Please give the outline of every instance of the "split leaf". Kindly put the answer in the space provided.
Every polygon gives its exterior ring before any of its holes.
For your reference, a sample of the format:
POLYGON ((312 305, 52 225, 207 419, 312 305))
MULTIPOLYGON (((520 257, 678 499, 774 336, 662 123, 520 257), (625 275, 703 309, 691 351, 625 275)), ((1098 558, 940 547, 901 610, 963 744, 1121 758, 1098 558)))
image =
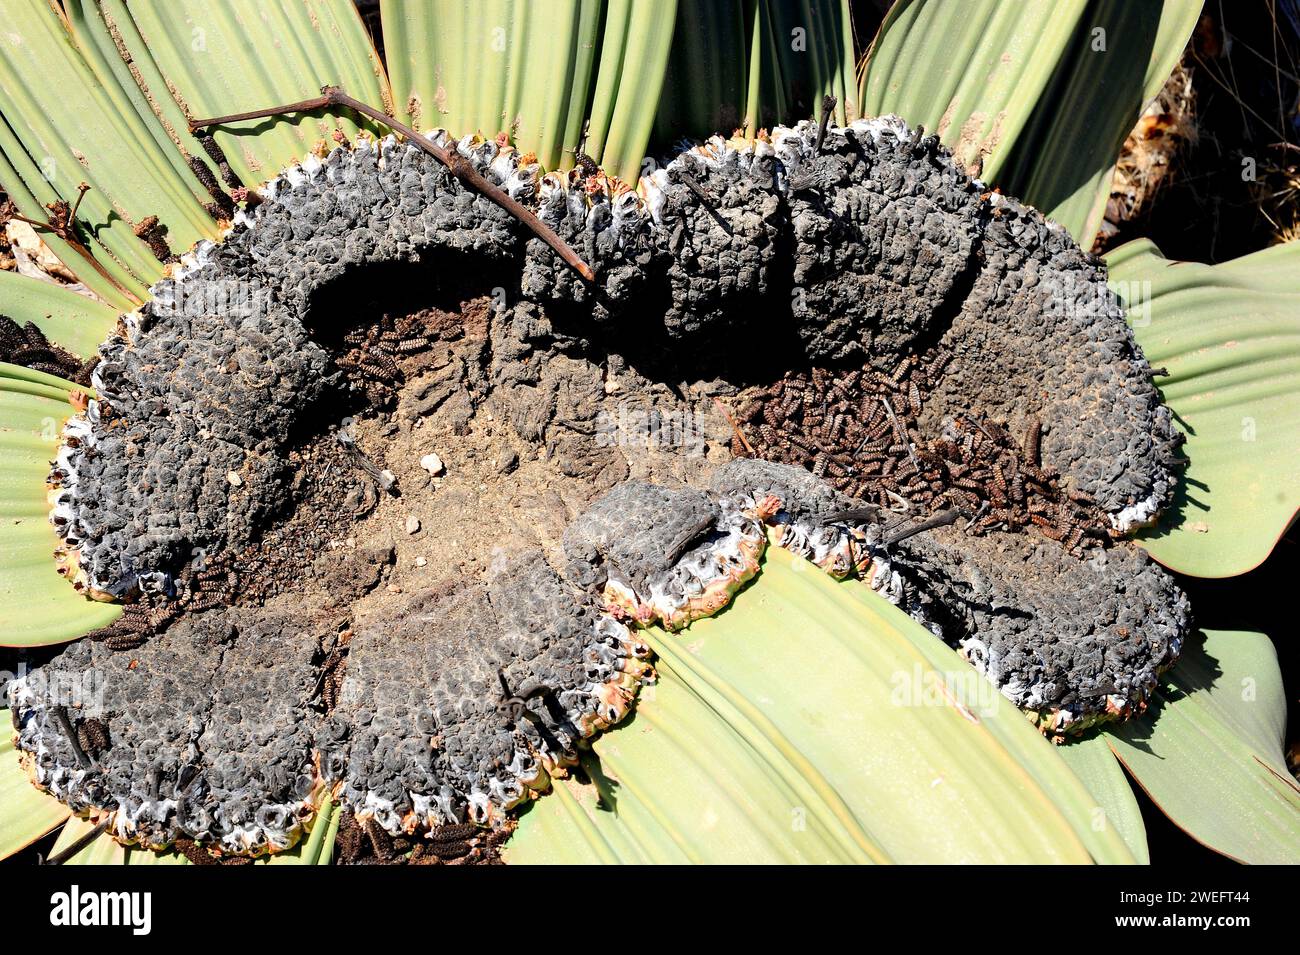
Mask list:
POLYGON ((1084 247, 1090 246, 1100 224, 1120 147, 1148 103, 1156 96, 1180 57, 1201 11, 1201 0, 1166 0, 1162 3, 1132 3, 1125 0, 1035 0, 1019 3, 985 0, 953 3, 942 0, 901 0, 892 6, 869 52, 862 79, 861 108, 867 115, 895 114, 940 136, 964 166, 977 167, 982 157, 982 178, 1044 211, 1065 226, 1084 247))

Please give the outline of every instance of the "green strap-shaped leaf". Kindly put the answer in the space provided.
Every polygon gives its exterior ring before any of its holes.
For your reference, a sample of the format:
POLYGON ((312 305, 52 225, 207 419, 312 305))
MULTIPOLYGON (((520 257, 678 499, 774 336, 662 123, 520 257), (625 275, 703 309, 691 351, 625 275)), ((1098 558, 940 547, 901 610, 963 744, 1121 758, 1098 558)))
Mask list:
POLYGON ((10 272, 0 272, 0 314, 20 324, 33 323, 54 343, 84 359, 92 355, 114 327, 118 313, 110 307, 80 294, 44 281, 10 272))
POLYGON ((673 41, 677 0, 557 0, 545 3, 518 3, 511 0, 440 0, 418 4, 387 0, 380 5, 398 115, 421 128, 444 127, 457 137, 479 132, 488 138, 506 131, 522 151, 534 151, 545 168, 572 167, 585 123, 590 127, 584 150, 611 172, 633 182, 639 177, 673 41))
POLYGON ((655 134, 660 147, 685 137, 703 138, 718 132, 727 135, 739 127, 752 137, 762 128, 819 116, 824 95, 836 96, 835 120, 841 124, 857 116, 856 60, 848 4, 842 0, 806 0, 792 3, 787 0, 679 0, 673 47, 657 114, 655 134))
MULTIPOLYGON (((93 235, 89 236, 83 252, 48 228, 38 227, 37 231, 41 239, 80 281, 113 307, 127 310, 138 304, 146 294, 146 286, 112 257, 93 235)), ((59 201, 59 196, 44 179, 38 167, 27 154, 11 128, 0 118, 0 186, 14 203, 20 215, 36 223, 47 223, 50 213, 45 204, 59 201)))
MULTIPOLYGON (((1006 750, 1046 793, 1050 793, 1058 808, 1081 837, 1095 861, 1104 864, 1131 864, 1138 860, 1130 850, 1122 827, 1099 826, 1096 813, 1097 800, 1078 775, 1060 758, 1061 748, 1050 745, 1028 722, 1021 711, 991 689, 991 685, 952 649, 920 628, 913 627, 905 630, 916 649, 938 673, 952 674, 947 693, 970 713, 980 717, 980 723, 992 739, 1006 750)), ((851 582, 842 586, 861 603, 882 603, 878 596, 859 583, 851 582)), ((900 619, 906 619, 902 612, 890 607, 900 619)))
POLYGON ((516 3, 510 0, 416 3, 387 0, 381 4, 386 50, 399 118, 421 130, 442 126, 458 137, 478 132, 489 138, 505 130, 524 151, 534 151, 545 168, 570 167, 581 135, 600 36, 601 3, 596 0, 555 0, 540 4, 516 3))
POLYGON ((862 106, 870 116, 893 112, 940 135, 962 165, 970 167, 984 155, 984 174, 997 182, 1008 153, 1006 145, 1018 139, 1082 20, 1089 0, 1006 4, 997 0, 978 0, 957 4, 905 0, 892 6, 868 55, 863 81, 862 106))
POLYGON ((772 38, 762 45, 774 59, 762 61, 761 69, 774 78, 766 89, 780 88, 782 101, 760 104, 757 124, 766 125, 775 121, 792 122, 811 117, 820 117, 823 97, 833 95, 837 101, 834 117, 840 124, 859 115, 857 68, 848 0, 762 0, 766 15, 761 22, 772 38))
MULTIPOLYGON (((65 0, 63 6, 67 28, 86 63, 105 86, 113 88, 133 110, 153 140, 153 151, 172 168, 174 176, 188 188, 196 202, 206 207, 214 198, 208 176, 197 176, 192 160, 204 155, 199 143, 188 131, 182 114, 170 96, 150 60, 138 61, 131 57, 122 36, 131 33, 134 25, 125 13, 124 0, 65 0)), ((202 231, 211 232, 214 223, 204 219, 202 231)))
POLYGON ((139 57, 129 51, 144 48, 123 0, 65 0, 64 4, 69 30, 89 65, 105 83, 115 82, 144 124, 154 142, 154 147, 189 185, 199 203, 206 205, 227 186, 219 180, 213 160, 206 154, 197 138, 189 132, 184 114, 168 92, 166 83, 146 49, 139 57), (205 171, 195 170, 200 165, 205 171))
POLYGON ((675 28, 677 0, 606 0, 605 22, 590 107, 588 151, 610 173, 633 183, 639 178, 663 86, 675 28))
POLYGON ((1190 641, 1177 665, 1166 675, 1152 709, 1143 717, 1106 732, 1113 751, 1143 789, 1172 821, 1202 844, 1236 860, 1253 863, 1300 864, 1300 785, 1288 772, 1281 746, 1286 724, 1286 696, 1273 645, 1265 634, 1210 630, 1190 641))
POLYGON ((420 127, 444 126, 455 134, 509 132, 522 150, 536 152, 543 166, 560 169, 572 165, 585 121, 590 121, 585 150, 611 172, 633 182, 638 177, 654 129, 661 147, 683 137, 701 137, 818 115, 823 95, 835 95, 839 121, 856 116, 855 56, 847 0, 724 0, 720 3, 679 0, 566 0, 528 5, 507 0, 443 0, 423 5, 387 0, 381 5, 398 115, 420 127))
POLYGON ((1113 826, 1125 840, 1136 859, 1144 865, 1150 862, 1145 826, 1134 792, 1122 768, 1112 752, 1104 735, 1094 732, 1083 738, 1070 741, 1059 748, 1058 752, 1083 783, 1096 802, 1092 812, 1095 826, 1113 826))
POLYGON ((14 742, 9 709, 0 708, 0 859, 4 859, 25 848, 52 831, 69 817, 70 811, 55 799, 36 790, 20 764, 14 742))
MULTIPOLYGON (((129 16, 131 28, 118 31, 132 59, 148 64, 148 74, 159 77, 190 118, 209 118, 299 101, 318 95, 323 85, 338 85, 356 98, 387 111, 391 105, 386 75, 354 5, 346 0, 225 0, 219 4, 200 0, 176 0, 166 3, 109 4, 118 21, 129 16)), ((332 115, 312 114, 248 121, 219 128, 213 134, 235 173, 249 187, 262 183, 308 153, 319 140, 332 146, 331 135, 336 129, 351 138, 360 128, 345 111, 332 115)), ((367 123, 367 130, 387 132, 367 123)))
POLYGON ((1078 779, 1016 709, 935 637, 859 583, 840 585, 785 550, 771 549, 761 575, 724 613, 672 636, 650 631, 661 679, 638 703, 631 722, 598 738, 587 767, 594 786, 564 781, 525 812, 506 852, 511 862, 714 862, 1133 861, 1123 841, 1113 830, 1093 831, 1089 811, 1095 803, 1078 779))
POLYGON ((704 137, 716 132, 727 134, 746 124, 749 101, 749 75, 753 72, 756 83, 763 71, 750 68, 750 47, 753 42, 761 43, 767 37, 754 31, 760 0, 678 0, 677 20, 667 72, 657 110, 654 138, 667 144, 684 137, 704 137))
POLYGON ((1152 365, 1170 372, 1156 381, 1187 440, 1183 453, 1190 460, 1175 499, 1156 529, 1144 534, 1141 542, 1158 561, 1180 572, 1209 578, 1242 574, 1261 563, 1295 518, 1300 497, 1300 242, 1287 243, 1219 265, 1170 262, 1148 240, 1140 240, 1123 245, 1107 255, 1112 287, 1126 303, 1133 332, 1152 365))
POLYGON ((1124 0, 1034 0, 1012 4, 996 0, 900 0, 890 11, 874 43, 863 75, 861 104, 867 115, 895 113, 938 134, 968 166, 984 155, 983 178, 1034 205, 1064 225, 1084 245, 1089 247, 1100 223, 1120 146, 1149 101, 1156 95, 1177 62, 1198 19, 1202 0, 1131 3, 1124 0))
POLYGON ((32 647, 66 642, 112 622, 121 614, 120 606, 85 600, 56 571, 52 555, 58 542, 47 515, 46 481, 62 425, 73 411, 67 396, 73 386, 54 377, 0 362, 0 460, 5 461, 0 473, 0 645, 32 647))
POLYGON ((162 264, 134 231, 134 226, 154 214, 166 225, 166 240, 173 252, 182 253, 200 239, 216 236, 216 224, 197 198, 194 179, 173 164, 175 153, 159 150, 145 119, 139 115, 113 76, 96 74, 51 5, 39 0, 16 0, 6 5, 6 24, 0 47, 0 112, 43 178, 62 200, 75 203, 81 181, 91 185, 78 209, 78 218, 125 269, 146 286, 162 276, 162 264))

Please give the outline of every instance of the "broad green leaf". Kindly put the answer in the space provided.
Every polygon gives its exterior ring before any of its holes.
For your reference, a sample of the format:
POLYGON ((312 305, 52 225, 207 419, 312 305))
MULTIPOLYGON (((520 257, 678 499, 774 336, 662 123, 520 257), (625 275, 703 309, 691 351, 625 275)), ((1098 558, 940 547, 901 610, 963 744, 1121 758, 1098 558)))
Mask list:
POLYGON ((114 327, 118 313, 112 308, 78 293, 37 279, 10 272, 0 272, 0 314, 20 324, 32 322, 52 341, 83 359, 92 355, 114 327))
POLYGON ((760 124, 801 119, 819 112, 823 94, 836 95, 839 120, 855 114, 856 88, 852 36, 847 0, 804 0, 795 4, 770 0, 560 0, 542 5, 502 1, 439 0, 431 4, 410 4, 389 0, 382 4, 385 37, 399 114, 422 127, 443 126, 456 135, 509 133, 521 150, 534 151, 546 168, 570 167, 586 121, 588 132, 585 149, 610 172, 632 182, 639 176, 653 128, 661 149, 684 137, 699 138, 745 126, 752 135, 760 124))
MULTIPOLYGON (((48 398, 60 402, 67 402, 69 395, 70 383, 59 377, 45 372, 6 362, 0 362, 0 377, 10 389, 18 393, 48 398)), ((93 394, 93 389, 85 389, 93 394)))
POLYGON ((73 410, 67 399, 71 385, 56 378, 0 362, 0 459, 5 463, 0 472, 0 646, 39 646, 66 642, 112 622, 122 613, 119 605, 94 602, 82 597, 57 573, 52 555, 58 542, 48 518, 46 480, 62 426, 73 410))
MULTIPOLYGON (((391 105, 386 75, 354 5, 346 0, 225 0, 219 4, 200 0, 173 0, 167 3, 109 4, 117 21, 130 20, 130 28, 118 32, 131 59, 147 63, 147 74, 161 79, 163 90, 153 89, 155 97, 168 90, 190 119, 210 118, 291 103, 317 96, 324 85, 337 85, 356 98, 389 112, 391 105)), ((331 135, 337 130, 351 139, 360 127, 346 111, 332 115, 295 113, 284 117, 247 121, 217 128, 213 135, 236 175, 250 188, 265 181, 324 141, 332 147, 331 135)), ((366 129, 386 133, 367 122, 366 129)))
POLYGON ((1130 324, 1149 362, 1170 372, 1155 381, 1187 439, 1183 454, 1190 460, 1174 501, 1155 529, 1144 534, 1141 542, 1156 559, 1178 572, 1205 577, 1224 577, 1244 573, 1262 562, 1294 519, 1300 503, 1300 242, 1287 243, 1219 265, 1170 262, 1148 240, 1137 240, 1114 250, 1107 256, 1112 286, 1128 307, 1130 324))
POLYGON ((1018 139, 1083 19, 1089 0, 1039 0, 1011 5, 995 0, 977 0, 960 4, 905 0, 892 6, 869 52, 863 79, 862 106, 871 116, 893 112, 940 135, 963 166, 972 166, 983 154, 985 175, 996 182, 1008 152, 1006 145, 1018 139))
POLYGON ((857 67, 849 3, 845 0, 763 0, 766 16, 763 22, 772 39, 762 45, 775 54, 773 59, 760 62, 763 73, 772 79, 761 88, 781 90, 781 100, 771 96, 759 104, 757 123, 762 126, 775 119, 788 122, 820 116, 823 97, 830 94, 837 99, 835 118, 840 124, 860 115, 856 73, 857 67))
POLYGON ((1287 770, 1282 745, 1286 724, 1286 696, 1273 644, 1261 633, 1209 630, 1189 641, 1178 664, 1165 676, 1153 706, 1145 716, 1106 732, 1111 748, 1136 781, 1170 819, 1199 842, 1231 858, 1248 863, 1300 864, 1300 786, 1287 770))
POLYGON ((392 68, 397 114, 422 128, 443 127, 456 137, 477 133, 489 138, 506 131, 522 151, 534 151, 545 168, 571 167, 585 125, 589 128, 584 150, 610 172, 632 182, 638 178, 654 121, 673 41, 678 0, 568 0, 523 4, 507 0, 439 0, 423 5, 386 0, 381 5, 387 54, 392 68))
POLYGON ((186 118, 179 105, 168 92, 167 84, 140 38, 123 0, 65 0, 64 6, 69 30, 90 67, 105 84, 115 83, 148 130, 160 158, 164 158, 190 187, 197 201, 206 207, 213 199, 223 196, 229 183, 221 182, 213 161, 197 138, 188 131, 186 118))
MULTIPOLYGON (((672 143, 684 137, 705 137, 717 132, 728 134, 747 123, 750 73, 757 83, 762 71, 750 65, 750 46, 761 46, 769 37, 761 29, 760 0, 678 0, 677 18, 667 71, 657 110, 654 137, 662 143, 672 143)), ((751 134, 757 130, 756 125, 747 130, 751 134)))
POLYGON ((1041 0, 1013 3, 996 0, 901 0, 892 7, 872 47, 862 79, 861 108, 868 115, 895 113, 940 135, 966 166, 983 156, 983 179, 1039 208, 1065 226, 1087 248, 1099 227, 1120 146, 1147 104, 1155 97, 1180 57, 1200 14, 1201 0, 1132 3, 1125 0, 1041 0))
MULTIPOLYGON (((905 630, 916 649, 935 670, 948 675, 947 696, 976 716, 992 738, 1025 769, 1045 792, 1050 793, 1060 810, 1083 840, 1095 861, 1104 864, 1132 864, 1137 860, 1126 843, 1123 832, 1096 824, 1096 800, 1079 777, 1060 757, 1061 749, 1049 744, 1025 718, 1023 713, 993 689, 988 681, 948 646, 918 627, 905 630)), ((842 586, 861 603, 883 603, 876 594, 860 583, 850 582, 842 586)), ((894 607, 885 604, 902 619, 909 619, 894 607)))
POLYGON ((1059 748, 1058 752, 1083 783, 1096 802, 1093 812, 1094 826, 1113 826, 1125 840, 1136 859, 1144 865, 1150 862, 1145 827, 1135 795, 1129 781, 1103 735, 1096 731, 1083 738, 1070 741, 1059 748))
POLYGON ((511 862, 886 862, 1133 861, 1116 832, 1091 830, 1088 812, 1094 802, 1073 773, 1012 705, 937 639, 860 583, 841 585, 782 549, 770 549, 761 576, 723 613, 676 635, 646 632, 658 655, 659 684, 645 691, 629 723, 598 738, 585 765, 592 783, 564 781, 525 812, 506 850, 511 862))
POLYGON ((53 830, 69 817, 70 811, 54 798, 39 791, 34 787, 20 765, 13 737, 10 713, 7 708, 0 708, 0 859, 5 859, 30 845, 53 830))

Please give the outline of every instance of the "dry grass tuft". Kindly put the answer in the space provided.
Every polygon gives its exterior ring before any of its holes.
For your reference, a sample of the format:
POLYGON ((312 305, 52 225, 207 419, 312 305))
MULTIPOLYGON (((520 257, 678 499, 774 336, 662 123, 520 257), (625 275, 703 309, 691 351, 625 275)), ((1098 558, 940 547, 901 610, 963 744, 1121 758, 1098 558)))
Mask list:
POLYGON ((1281 142, 1270 145, 1268 154, 1261 159, 1256 180, 1253 184, 1252 192, 1261 214, 1268 220, 1278 243, 1300 239, 1300 146, 1293 143, 1281 142))

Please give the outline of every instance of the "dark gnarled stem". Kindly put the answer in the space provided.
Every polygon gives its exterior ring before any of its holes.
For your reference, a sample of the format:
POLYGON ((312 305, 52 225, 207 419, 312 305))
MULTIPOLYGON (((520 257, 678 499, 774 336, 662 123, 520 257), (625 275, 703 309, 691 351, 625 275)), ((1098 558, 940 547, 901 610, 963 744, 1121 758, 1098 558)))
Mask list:
POLYGON ((514 217, 550 246, 563 260, 588 281, 594 281, 594 272, 559 236, 530 210, 483 176, 455 149, 445 149, 391 116, 347 94, 337 87, 326 86, 319 97, 293 103, 240 113, 205 119, 188 121, 191 133, 208 127, 299 112, 308 112, 338 106, 346 107, 390 127, 439 161, 462 183, 483 195, 514 217))

